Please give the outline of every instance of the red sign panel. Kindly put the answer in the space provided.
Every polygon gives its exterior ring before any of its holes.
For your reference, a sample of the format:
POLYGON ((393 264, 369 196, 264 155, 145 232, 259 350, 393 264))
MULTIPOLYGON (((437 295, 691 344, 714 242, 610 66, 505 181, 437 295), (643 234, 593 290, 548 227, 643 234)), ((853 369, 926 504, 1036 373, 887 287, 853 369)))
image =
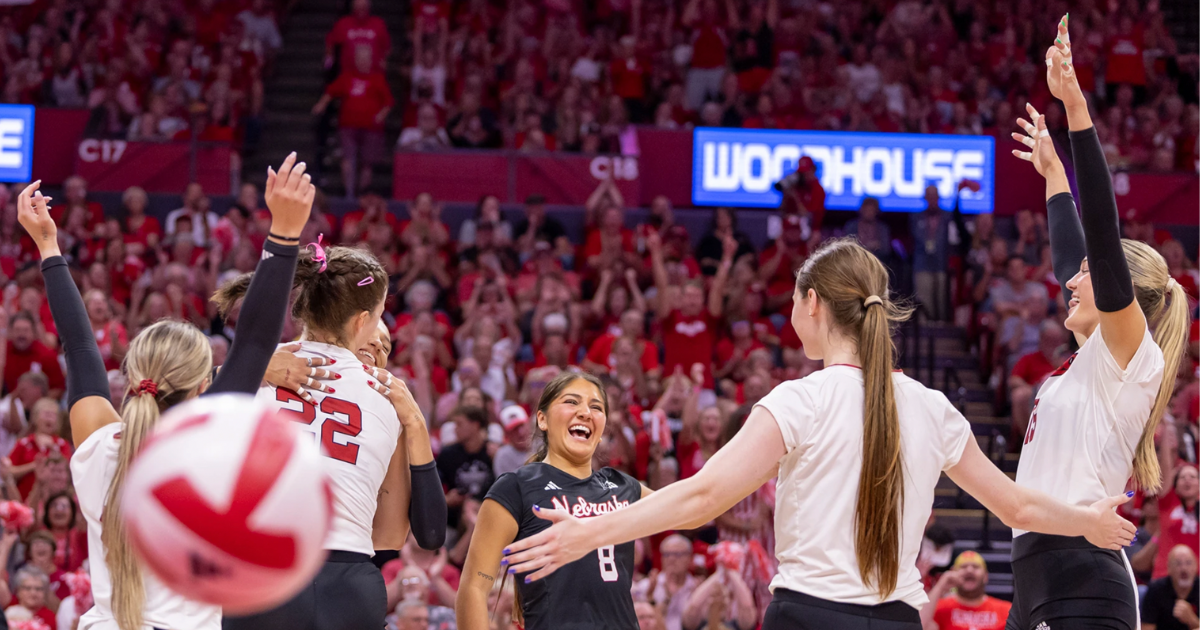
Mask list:
MULTIPOLYGON (((100 191, 122 191, 131 186, 139 186, 152 193, 181 193, 191 180, 193 144, 187 142, 173 143, 151 143, 114 140, 85 139, 79 142, 75 158, 75 172, 87 179, 90 189, 100 191)), ((216 194, 225 194, 230 192, 232 147, 225 145, 205 144, 195 146, 195 180, 202 184, 206 191, 216 194)))

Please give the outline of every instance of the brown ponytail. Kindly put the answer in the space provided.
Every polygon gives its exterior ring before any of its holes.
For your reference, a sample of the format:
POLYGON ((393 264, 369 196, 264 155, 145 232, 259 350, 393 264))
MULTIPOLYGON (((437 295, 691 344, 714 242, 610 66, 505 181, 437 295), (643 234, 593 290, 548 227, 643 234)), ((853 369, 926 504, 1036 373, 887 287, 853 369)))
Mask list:
POLYGON ((803 296, 811 289, 828 309, 831 325, 857 343, 864 383, 863 456, 855 516, 855 544, 858 567, 864 583, 875 588, 882 597, 890 595, 896 587, 899 571, 901 516, 904 497, 900 428, 893 387, 894 347, 891 334, 892 325, 907 318, 911 311, 889 300, 887 271, 878 259, 852 239, 836 239, 826 243, 805 262, 798 274, 796 289, 803 296))
MULTIPOLYGON (((293 283, 296 290, 292 314, 309 328, 331 334, 340 341, 347 323, 357 314, 364 311, 371 312, 385 299, 388 286, 388 277, 385 269, 372 254, 358 248, 331 246, 324 249, 326 254, 325 269, 321 270, 322 263, 313 258, 313 252, 306 248, 300 250, 293 283)), ((246 294, 254 273, 247 273, 239 276, 221 286, 211 298, 223 316, 246 294)))

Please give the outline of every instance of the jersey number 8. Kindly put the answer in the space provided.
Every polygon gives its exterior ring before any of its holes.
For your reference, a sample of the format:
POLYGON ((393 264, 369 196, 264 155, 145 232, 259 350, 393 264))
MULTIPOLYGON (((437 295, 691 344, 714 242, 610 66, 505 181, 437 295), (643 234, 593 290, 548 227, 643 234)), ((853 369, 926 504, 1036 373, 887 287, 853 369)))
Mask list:
POLYGON ((619 574, 615 558, 615 550, 613 545, 597 548, 597 552, 599 559, 599 568, 602 579, 606 582, 616 582, 619 578, 619 574))
MULTIPOLYGON (((334 459, 356 465, 360 445, 352 442, 338 443, 334 438, 335 433, 355 438, 362 430, 362 414, 358 405, 347 401, 326 396, 319 404, 320 410, 327 418, 322 421, 320 430, 321 440, 325 455, 334 459), (339 414, 347 419, 343 422, 337 418, 339 414)), ((277 387, 277 401, 281 403, 297 402, 301 405, 300 409, 284 407, 284 411, 289 411, 295 414, 295 420, 310 426, 316 418, 317 407, 305 401, 292 391, 277 387)))

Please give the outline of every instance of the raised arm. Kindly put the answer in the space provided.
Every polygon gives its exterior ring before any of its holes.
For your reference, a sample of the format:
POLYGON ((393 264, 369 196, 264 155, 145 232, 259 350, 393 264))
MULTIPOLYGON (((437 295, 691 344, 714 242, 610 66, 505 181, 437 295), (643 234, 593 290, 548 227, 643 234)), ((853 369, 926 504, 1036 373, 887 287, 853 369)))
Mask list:
POLYGON ((1048 81, 1052 94, 1062 100, 1067 116, 1079 193, 1088 264, 1095 301, 1099 314, 1101 335, 1113 357, 1123 369, 1132 359, 1144 337, 1147 325, 1144 314, 1134 299, 1133 283, 1121 242, 1119 221, 1111 175, 1085 99, 1073 68, 1067 24, 1068 17, 1064 16, 1058 24, 1058 37, 1045 56, 1049 62, 1047 71, 1048 81))
POLYGON ((92 433, 106 425, 120 420, 120 416, 110 401, 107 375, 84 304, 58 246, 56 226, 48 211, 49 197, 41 196, 39 179, 27 187, 18 195, 18 220, 37 245, 41 259, 47 297, 62 344, 67 365, 68 406, 74 444, 77 449, 92 433))
POLYGON ((657 320, 665 320, 671 313, 671 304, 667 301, 668 277, 663 257, 661 236, 656 233, 651 233, 645 241, 651 257, 652 271, 657 292, 655 304, 657 320))
POLYGON ((315 189, 302 161, 298 165, 293 151, 283 162, 278 173, 268 167, 265 200, 273 218, 268 239, 264 244, 264 255, 251 279, 238 319, 235 338, 224 364, 206 394, 234 392, 253 394, 258 390, 273 354, 281 338, 293 284, 300 233, 308 219, 315 194, 315 189))
POLYGON ((971 435, 958 463, 946 471, 953 482, 977 499, 988 509, 997 515, 1005 525, 1018 529, 1062 536, 1085 536, 1089 542, 1099 547, 1116 550, 1128 545, 1136 533, 1136 528, 1129 522, 1117 515, 1114 508, 1129 499, 1133 493, 1103 499, 1088 506, 1073 506, 1062 503, 1042 492, 1020 486, 997 468, 980 449, 975 437, 971 435))
POLYGON ((1032 123, 1020 118, 1017 124, 1024 129, 1025 134, 1013 133, 1012 137, 1031 149, 1027 152, 1013 150, 1016 157, 1032 162, 1035 168, 1046 180, 1047 217, 1052 263, 1054 274, 1062 289, 1065 302, 1070 303, 1072 293, 1067 286, 1068 281, 1078 273, 1087 254, 1084 233, 1064 168, 1047 130, 1044 118, 1032 105, 1027 104, 1026 108, 1032 123))

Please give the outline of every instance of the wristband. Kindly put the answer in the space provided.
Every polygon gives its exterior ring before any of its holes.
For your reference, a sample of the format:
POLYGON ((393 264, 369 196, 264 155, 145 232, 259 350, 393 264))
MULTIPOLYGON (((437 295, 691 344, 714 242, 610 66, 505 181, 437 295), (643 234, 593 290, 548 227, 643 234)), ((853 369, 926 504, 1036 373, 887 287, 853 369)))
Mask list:
POLYGON ((287 237, 278 235, 272 232, 268 232, 268 237, 282 241, 299 243, 300 239, 299 237, 287 237))

